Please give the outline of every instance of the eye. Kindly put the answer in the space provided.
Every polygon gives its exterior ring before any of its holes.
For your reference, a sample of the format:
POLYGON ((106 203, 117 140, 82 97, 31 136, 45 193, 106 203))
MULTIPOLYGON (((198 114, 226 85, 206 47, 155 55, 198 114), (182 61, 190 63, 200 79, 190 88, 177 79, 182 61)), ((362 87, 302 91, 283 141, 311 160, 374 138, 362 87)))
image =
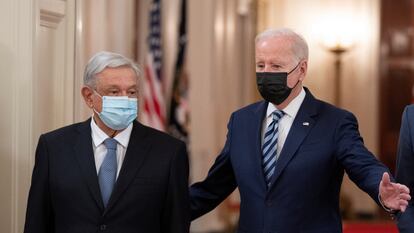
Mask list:
POLYGON ((271 67, 273 70, 280 70, 281 68, 281 66, 277 64, 272 64, 271 67))
POLYGON ((128 96, 131 97, 136 97, 138 93, 136 90, 131 90, 129 91, 128 92, 128 96))
POLYGON ((119 90, 115 89, 110 89, 107 93, 109 94, 107 95, 113 96, 117 96, 119 94, 119 90))
POLYGON ((262 63, 257 63, 256 65, 256 69, 260 69, 258 70, 264 69, 264 64, 262 63))

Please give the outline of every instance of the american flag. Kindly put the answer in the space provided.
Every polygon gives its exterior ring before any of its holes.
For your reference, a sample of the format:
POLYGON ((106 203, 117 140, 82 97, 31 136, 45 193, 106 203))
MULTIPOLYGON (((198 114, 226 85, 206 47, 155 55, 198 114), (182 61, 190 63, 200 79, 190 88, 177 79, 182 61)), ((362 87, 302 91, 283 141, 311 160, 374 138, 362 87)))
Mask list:
POLYGON ((175 74, 173 84, 172 96, 170 104, 169 121, 168 126, 168 130, 171 135, 176 137, 184 141, 188 144, 189 142, 190 113, 189 104, 189 98, 188 94, 189 90, 189 78, 186 69, 185 65, 186 55, 187 33, 186 27, 187 25, 186 17, 187 13, 187 4, 186 0, 182 0, 181 5, 181 15, 179 29, 178 47, 178 51, 175 70, 175 74))
POLYGON ((164 131, 165 129, 165 103, 163 94, 162 77, 162 59, 161 36, 161 5, 160 0, 153 0, 151 5, 149 21, 149 26, 148 47, 145 68, 145 77, 143 95, 144 102, 142 118, 143 123, 154 128, 164 131))

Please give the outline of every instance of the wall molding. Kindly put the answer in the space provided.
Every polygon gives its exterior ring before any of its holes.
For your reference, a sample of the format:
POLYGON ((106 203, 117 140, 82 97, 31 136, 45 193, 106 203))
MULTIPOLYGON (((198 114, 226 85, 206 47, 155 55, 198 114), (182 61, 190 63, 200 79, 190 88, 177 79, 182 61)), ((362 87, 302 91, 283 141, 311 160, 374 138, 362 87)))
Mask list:
POLYGON ((11 215, 10 232, 14 233, 23 232, 24 225, 28 186, 30 185, 30 175, 32 167, 30 162, 33 154, 32 150, 33 146, 32 129, 32 117, 33 107, 31 102, 33 77, 33 46, 36 17, 37 2, 32 0, 15 0, 12 7, 13 15, 12 21, 13 27, 10 39, 13 41, 10 45, 12 53, 12 67, 11 84, 12 94, 10 103, 12 111, 11 131, 6 133, 10 135, 11 139, 11 154, 8 155, 11 162, 11 172, 10 177, 11 189, 10 204, 11 210, 10 217, 11 215))
POLYGON ((58 26, 61 22, 65 16, 66 2, 62 1, 41 0, 39 3, 40 11, 40 25, 46 27, 54 29, 57 29, 58 26))

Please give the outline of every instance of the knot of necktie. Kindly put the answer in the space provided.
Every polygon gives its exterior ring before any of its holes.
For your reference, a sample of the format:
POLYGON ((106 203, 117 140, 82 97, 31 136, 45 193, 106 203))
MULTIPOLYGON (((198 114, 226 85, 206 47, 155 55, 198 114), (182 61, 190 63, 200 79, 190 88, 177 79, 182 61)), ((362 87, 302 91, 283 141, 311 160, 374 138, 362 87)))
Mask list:
POLYGON ((272 114, 273 120, 278 121, 285 115, 284 111, 280 110, 276 110, 272 112, 272 114))
POLYGON ((107 149, 110 150, 116 150, 117 145, 117 141, 115 139, 111 138, 108 138, 104 140, 104 143, 107 149))

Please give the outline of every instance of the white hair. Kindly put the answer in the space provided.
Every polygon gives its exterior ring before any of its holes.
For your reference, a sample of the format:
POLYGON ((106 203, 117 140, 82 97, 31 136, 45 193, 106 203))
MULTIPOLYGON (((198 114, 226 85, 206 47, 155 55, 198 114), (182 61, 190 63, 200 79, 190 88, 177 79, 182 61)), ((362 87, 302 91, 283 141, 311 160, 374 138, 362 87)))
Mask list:
POLYGON ((137 78, 141 76, 141 71, 138 65, 131 60, 119 54, 105 51, 102 51, 95 54, 88 62, 85 68, 84 77, 84 85, 94 88, 96 87, 96 75, 101 72, 107 67, 112 68, 123 67, 128 67, 132 69, 135 73, 137 78))
POLYGON ((304 59, 308 60, 308 55, 309 51, 307 43, 303 37, 292 30, 287 28, 281 28, 277 29, 269 29, 262 32, 256 36, 255 41, 256 45, 261 41, 268 38, 273 38, 284 37, 291 41, 292 42, 291 47, 292 51, 294 55, 298 61, 304 59))

